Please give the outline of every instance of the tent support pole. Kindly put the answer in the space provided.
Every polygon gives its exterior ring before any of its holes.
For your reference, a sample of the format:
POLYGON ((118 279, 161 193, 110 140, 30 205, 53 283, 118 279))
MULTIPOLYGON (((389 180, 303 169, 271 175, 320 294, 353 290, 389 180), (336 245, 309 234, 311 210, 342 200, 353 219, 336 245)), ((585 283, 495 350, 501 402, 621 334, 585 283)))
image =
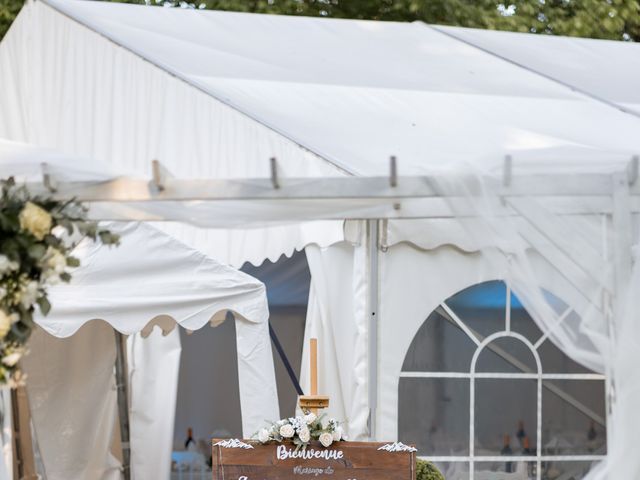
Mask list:
POLYGON ((368 268, 369 308, 368 341, 368 377, 369 425, 369 434, 370 440, 376 440, 377 436, 377 414, 378 392, 378 320, 379 288, 378 264, 379 226, 380 220, 370 220, 367 222, 368 256, 368 268))
POLYGON ((13 452, 13 478, 16 480, 36 480, 38 477, 35 467, 32 436, 31 435, 31 417, 26 388, 23 386, 11 389, 12 426, 13 452))
POLYGON ((130 424, 129 419, 127 369, 125 346, 126 339, 124 335, 118 331, 114 331, 115 335, 116 351, 115 374, 116 380, 118 411, 122 451, 122 468, 124 480, 131 480, 130 463, 131 454, 130 449, 130 424))

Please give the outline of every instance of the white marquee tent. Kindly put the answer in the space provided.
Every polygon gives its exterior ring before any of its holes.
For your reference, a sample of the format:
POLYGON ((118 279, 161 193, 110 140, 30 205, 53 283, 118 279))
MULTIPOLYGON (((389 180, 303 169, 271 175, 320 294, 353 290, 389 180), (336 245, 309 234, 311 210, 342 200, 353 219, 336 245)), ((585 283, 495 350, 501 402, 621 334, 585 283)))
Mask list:
MULTIPOLYGON (((29 393, 37 443, 49 478, 120 478, 120 464, 112 457, 110 450, 117 413, 113 370, 117 351, 112 329, 129 336, 129 373, 132 468, 138 478, 162 478, 167 475, 171 457, 180 348, 177 324, 189 330, 197 330, 209 323, 215 327, 224 321, 228 312, 233 312, 236 321, 238 370, 244 434, 251 435, 267 418, 278 417, 279 411, 268 326, 269 315, 265 287, 261 282, 228 266, 220 264, 145 223, 111 224, 104 225, 121 237, 119 248, 110 248, 85 240, 73 252, 81 262, 69 284, 59 284, 50 288, 49 297, 54 307, 48 316, 35 319, 42 329, 35 332, 30 344, 33 354, 25 358, 25 369, 29 377, 29 393), (87 432, 92 432, 91 442, 86 440, 87 432)), ((109 178, 108 170, 97 165, 82 169, 77 165, 81 160, 15 142, 0 140, 0 176, 14 175, 18 182, 41 182, 44 162, 51 178, 81 181, 99 181, 109 178)), ((230 368, 226 364, 211 368, 230 368)))
MULTIPOLYGON (((332 413, 348 420, 351 437, 398 438, 399 391, 403 378, 435 378, 451 372, 403 372, 403 359, 427 316, 439 308, 477 345, 476 357, 500 335, 525 343, 534 355, 547 340, 607 381, 608 461, 599 473, 615 478, 634 478, 640 465, 630 452, 639 420, 632 407, 637 376, 628 375, 638 340, 633 298, 627 303, 626 291, 633 284, 631 245, 637 241, 637 161, 631 160, 640 150, 640 123, 635 86, 640 79, 637 45, 539 37, 408 24, 283 17, 186 10, 68 0, 29 1, 0 46, 0 135, 104 161, 116 169, 148 177, 152 158, 181 178, 167 181, 161 195, 94 188, 93 200, 118 200, 109 214, 122 219, 185 220, 198 226, 162 222, 160 228, 201 251, 238 266, 247 261, 256 264, 305 248, 312 276, 306 334, 321 337, 324 370, 320 385, 332 398, 332 413), (506 280, 543 334, 533 342, 506 326, 479 338, 444 301, 461 290, 489 280, 506 280), (267 193, 270 157, 277 158, 281 187, 267 193), (401 176, 381 183, 391 155, 398 156, 401 176), (571 310, 554 312, 542 289, 560 298, 571 310), (226 187, 217 199, 206 186, 226 187), (279 207, 295 203, 283 216, 279 207), (323 204, 312 201, 323 190, 323 204)), ((558 458, 542 448, 542 383, 565 380, 564 373, 518 370, 514 379, 537 379, 536 475, 547 462, 594 462, 604 457, 586 454, 558 458)), ((469 466, 471 477, 495 456, 475 450, 474 393, 476 374, 473 362, 470 370, 451 373, 470 382, 468 449, 430 458, 469 466)))

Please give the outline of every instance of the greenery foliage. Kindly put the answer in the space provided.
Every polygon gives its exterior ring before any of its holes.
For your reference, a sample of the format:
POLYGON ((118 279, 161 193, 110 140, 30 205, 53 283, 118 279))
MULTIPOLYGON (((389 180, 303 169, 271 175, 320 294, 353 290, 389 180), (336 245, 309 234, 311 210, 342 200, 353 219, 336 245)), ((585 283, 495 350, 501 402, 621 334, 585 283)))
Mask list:
POLYGON ((441 472, 431 463, 423 460, 417 459, 416 480, 445 480, 445 478, 441 472))
MULTIPOLYGON (((204 8, 248 12, 330 17, 402 21, 414 21, 419 20, 429 23, 504 30, 597 38, 640 41, 640 0, 514 0, 501 2, 494 0, 188 0, 204 8)), ((24 0, 0 0, 0 38, 3 36, 22 4, 24 0)), ((166 3, 165 0, 114 0, 130 3, 166 3)))
POLYGON ((33 316, 36 304, 44 316, 52 309, 46 294, 48 286, 60 282, 68 282, 71 278, 68 268, 79 266, 79 260, 71 255, 72 250, 85 237, 107 244, 118 244, 118 237, 107 230, 100 229, 95 222, 87 221, 87 209, 76 200, 61 201, 49 197, 31 196, 25 186, 17 186, 13 178, 0 181, 0 384, 19 385, 23 380, 19 367, 20 358, 26 353, 26 344, 34 327, 33 316))

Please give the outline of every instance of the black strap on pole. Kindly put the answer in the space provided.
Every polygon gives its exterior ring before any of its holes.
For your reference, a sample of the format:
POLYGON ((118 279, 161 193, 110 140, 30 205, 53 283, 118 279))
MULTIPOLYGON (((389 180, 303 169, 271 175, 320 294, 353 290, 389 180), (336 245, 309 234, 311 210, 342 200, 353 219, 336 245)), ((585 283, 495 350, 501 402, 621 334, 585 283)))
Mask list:
POLYGON ((292 383, 298 395, 302 396, 304 393, 301 387, 294 371, 288 359, 276 334, 270 322, 269 323, 269 331, 271 339, 286 369, 292 383))

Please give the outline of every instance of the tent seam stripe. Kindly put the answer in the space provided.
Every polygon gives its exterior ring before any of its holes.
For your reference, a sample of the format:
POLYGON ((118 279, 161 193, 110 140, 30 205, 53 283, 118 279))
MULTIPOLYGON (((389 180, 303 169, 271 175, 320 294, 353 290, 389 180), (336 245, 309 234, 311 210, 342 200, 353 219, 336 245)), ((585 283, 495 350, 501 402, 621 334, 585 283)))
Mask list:
POLYGON ((70 13, 59 8, 52 4, 47 0, 41 0, 43 4, 80 25, 104 38, 108 41, 130 53, 153 66, 213 99, 254 121, 277 134, 301 148, 311 153, 348 176, 356 176, 357 174, 349 169, 340 162, 334 159, 330 159, 328 155, 322 154, 309 147, 285 133, 280 129, 257 117, 232 103, 231 101, 222 99, 194 81, 186 78, 171 68, 146 57, 131 47, 127 46, 113 38, 99 28, 88 24, 75 17, 70 13))
POLYGON ((419 20, 413 23, 418 23, 431 30, 439 33, 457 41, 465 44, 492 56, 546 79, 563 86, 590 99, 598 102, 634 117, 640 120, 640 114, 621 105, 615 102, 611 101, 552 76, 527 66, 519 62, 480 46, 473 43, 452 33, 443 30, 438 26, 428 24, 419 20))

